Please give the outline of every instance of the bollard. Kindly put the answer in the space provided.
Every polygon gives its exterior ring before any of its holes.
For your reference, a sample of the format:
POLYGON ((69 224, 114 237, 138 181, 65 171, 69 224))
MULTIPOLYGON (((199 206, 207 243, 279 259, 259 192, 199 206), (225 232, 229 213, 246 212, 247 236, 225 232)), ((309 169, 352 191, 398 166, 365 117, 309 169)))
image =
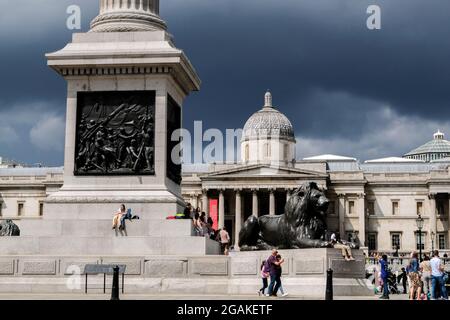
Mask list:
POLYGON ((120 270, 119 266, 115 266, 113 269, 113 278, 112 287, 111 300, 120 300, 119 297, 119 270, 120 270))
POLYGON ((326 290, 325 300, 330 301, 328 300, 333 300, 333 271, 331 268, 327 270, 326 290))

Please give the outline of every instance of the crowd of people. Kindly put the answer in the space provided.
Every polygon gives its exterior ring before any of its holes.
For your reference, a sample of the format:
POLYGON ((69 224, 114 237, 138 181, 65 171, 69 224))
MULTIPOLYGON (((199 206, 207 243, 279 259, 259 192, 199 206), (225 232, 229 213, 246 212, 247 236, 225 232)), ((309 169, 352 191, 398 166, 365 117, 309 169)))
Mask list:
POLYGON ((379 262, 380 267, 378 284, 382 287, 382 294, 380 299, 389 299, 390 290, 389 285, 392 281, 393 277, 395 282, 402 283, 404 292, 409 294, 409 300, 427 300, 448 299, 446 284, 448 280, 448 276, 445 270, 444 262, 439 256, 439 250, 434 250, 431 257, 425 254, 424 260, 420 262, 418 253, 415 251, 411 253, 409 261, 406 267, 402 268, 402 272, 396 278, 392 273, 389 267, 389 262, 386 254, 382 255, 378 254, 373 257, 379 262))
POLYGON ((225 255, 229 254, 230 247, 229 245, 231 240, 225 226, 219 230, 215 230, 213 226, 214 223, 211 217, 206 217, 206 212, 201 212, 200 208, 195 208, 195 210, 189 202, 188 202, 183 214, 184 219, 192 219, 195 233, 196 237, 197 236, 207 237, 213 240, 218 241, 221 245, 221 253, 225 255))

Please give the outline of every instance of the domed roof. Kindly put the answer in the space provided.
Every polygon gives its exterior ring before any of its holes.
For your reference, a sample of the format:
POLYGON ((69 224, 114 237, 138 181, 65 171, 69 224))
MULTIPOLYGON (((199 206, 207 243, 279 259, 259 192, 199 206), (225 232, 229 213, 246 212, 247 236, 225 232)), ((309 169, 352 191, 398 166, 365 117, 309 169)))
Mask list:
POLYGON ((415 149, 404 155, 406 156, 410 156, 422 154, 435 153, 450 153, 450 142, 444 139, 444 134, 439 131, 438 132, 434 134, 434 139, 415 149))
POLYGON ((261 110, 253 114, 247 121, 244 127, 242 139, 244 141, 263 136, 266 137, 274 137, 287 140, 296 141, 292 124, 286 116, 272 106, 272 96, 270 92, 267 92, 265 96, 265 105, 261 110))

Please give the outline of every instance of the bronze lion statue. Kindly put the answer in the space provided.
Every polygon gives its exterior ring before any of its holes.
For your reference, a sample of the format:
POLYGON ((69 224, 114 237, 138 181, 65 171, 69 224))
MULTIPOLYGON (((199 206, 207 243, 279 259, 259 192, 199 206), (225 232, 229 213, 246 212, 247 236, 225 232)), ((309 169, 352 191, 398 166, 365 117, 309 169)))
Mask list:
POLYGON ((0 223, 0 237, 3 236, 20 236, 20 230, 19 228, 12 220, 8 219, 3 221, 0 223))
MULTIPOLYGON (((326 212, 328 208, 329 202, 324 193, 314 182, 309 182, 304 184, 295 190, 287 202, 285 208, 285 213, 281 215, 267 215, 259 217, 251 216, 248 218, 239 234, 239 246, 241 251, 268 250, 275 248, 282 249, 317 248, 332 247, 331 243, 325 240, 325 236, 327 228, 326 221, 326 212)), ((352 243, 353 248, 357 247, 352 243)))

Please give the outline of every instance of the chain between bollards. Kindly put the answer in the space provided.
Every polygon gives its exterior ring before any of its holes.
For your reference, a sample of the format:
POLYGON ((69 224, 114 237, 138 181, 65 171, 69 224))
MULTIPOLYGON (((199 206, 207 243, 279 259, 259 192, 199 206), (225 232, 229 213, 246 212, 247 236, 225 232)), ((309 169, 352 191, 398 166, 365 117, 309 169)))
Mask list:
POLYGON ((119 266, 115 266, 113 269, 113 280, 112 287, 111 300, 120 300, 119 297, 119 270, 120 270, 119 266))
POLYGON ((325 296, 325 300, 329 301, 332 300, 333 300, 333 271, 331 268, 327 270, 326 290, 325 296))

